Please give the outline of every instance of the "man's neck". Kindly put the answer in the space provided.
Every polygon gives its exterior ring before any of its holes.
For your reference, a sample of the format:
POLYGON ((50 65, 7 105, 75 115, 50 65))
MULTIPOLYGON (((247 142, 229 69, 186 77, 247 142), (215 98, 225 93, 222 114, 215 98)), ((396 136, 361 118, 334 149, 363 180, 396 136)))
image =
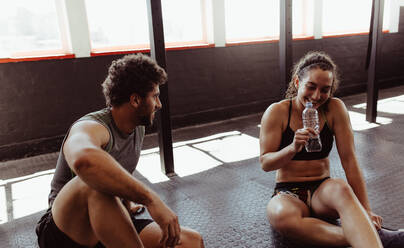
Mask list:
POLYGON ((138 124, 139 123, 134 123, 134 117, 133 119, 134 114, 132 109, 124 104, 118 107, 112 107, 111 110, 112 117, 115 123, 115 124, 120 131, 126 134, 131 134, 134 130, 138 124))

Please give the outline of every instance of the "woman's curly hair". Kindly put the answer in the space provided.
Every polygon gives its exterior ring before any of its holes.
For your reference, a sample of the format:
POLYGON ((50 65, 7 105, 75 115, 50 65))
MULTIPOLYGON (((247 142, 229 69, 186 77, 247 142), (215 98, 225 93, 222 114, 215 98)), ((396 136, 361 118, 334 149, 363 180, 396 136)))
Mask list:
POLYGON ((163 84, 167 81, 167 75, 164 69, 159 66, 153 59, 141 53, 128 55, 113 61, 108 71, 108 75, 102 85, 103 93, 108 107, 119 106, 128 101, 134 92, 142 97, 146 96, 148 92, 152 91, 155 86, 163 84))
POLYGON ((291 99, 297 95, 297 89, 295 85, 294 81, 296 77, 301 81, 304 77, 306 72, 310 70, 315 68, 319 68, 326 71, 331 71, 333 75, 333 80, 331 90, 331 96, 333 96, 339 85, 339 77, 337 67, 333 61, 330 56, 323 52, 319 51, 310 51, 296 63, 293 68, 291 80, 289 84, 288 88, 286 92, 286 98, 291 99))

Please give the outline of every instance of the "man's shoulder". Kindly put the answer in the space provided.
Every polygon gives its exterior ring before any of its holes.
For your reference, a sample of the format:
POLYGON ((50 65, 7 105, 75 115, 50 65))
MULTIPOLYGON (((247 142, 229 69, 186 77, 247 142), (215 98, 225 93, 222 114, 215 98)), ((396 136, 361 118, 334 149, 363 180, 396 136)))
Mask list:
POLYGON ((102 109, 88 113, 81 117, 79 120, 84 118, 85 119, 92 119, 90 118, 97 119, 103 119, 110 118, 111 110, 108 108, 104 108, 102 109))
POLYGON ((104 109, 99 110, 88 113, 81 117, 77 120, 75 122, 72 126, 75 125, 80 122, 85 121, 93 121, 103 125, 107 127, 111 122, 111 113, 109 109, 108 108, 104 108, 104 109))
POLYGON ((103 134, 106 132, 110 133, 110 128, 109 128, 111 121, 109 116, 111 112, 107 109, 102 109, 97 111, 91 112, 83 116, 74 122, 71 126, 70 131, 74 130, 80 132, 84 131, 86 132, 97 133, 101 132, 103 134))

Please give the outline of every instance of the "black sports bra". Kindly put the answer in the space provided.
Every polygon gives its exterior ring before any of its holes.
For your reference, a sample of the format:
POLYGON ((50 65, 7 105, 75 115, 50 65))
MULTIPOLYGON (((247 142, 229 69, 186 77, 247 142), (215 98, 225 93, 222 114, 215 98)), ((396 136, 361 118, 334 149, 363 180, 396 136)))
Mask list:
MULTIPOLYGON (((333 145, 334 137, 332 130, 328 126, 326 117, 323 111, 321 110, 319 111, 325 119, 325 124, 323 128, 320 133, 320 135, 322 146, 322 150, 318 152, 312 152, 308 153, 304 147, 300 152, 296 153, 292 160, 311 160, 322 159, 328 157, 333 145)), ((295 133, 290 127, 290 122, 292 106, 292 99, 290 103, 288 120, 287 127, 283 133, 282 132, 282 137, 280 146, 278 150, 280 150, 292 143, 295 133)))

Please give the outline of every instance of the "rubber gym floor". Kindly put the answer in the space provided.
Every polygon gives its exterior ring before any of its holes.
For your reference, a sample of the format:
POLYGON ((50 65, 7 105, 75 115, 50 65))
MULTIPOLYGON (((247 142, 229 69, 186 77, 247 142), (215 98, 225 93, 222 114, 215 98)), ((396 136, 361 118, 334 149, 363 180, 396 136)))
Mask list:
MULTIPOLYGON (((260 120, 263 113, 258 113, 223 121, 173 130, 174 156, 177 175, 168 179, 160 170, 157 139, 155 134, 146 136, 142 153, 135 176, 156 191, 161 197, 179 216, 180 224, 197 230, 204 236, 205 247, 306 247, 285 238, 273 231, 266 218, 265 209, 272 194, 275 183, 275 172, 262 172, 258 159, 259 151, 258 137, 260 120)), ((402 133, 404 122, 404 86, 379 90, 378 117, 376 123, 365 122, 366 105, 366 93, 342 97, 349 111, 354 134, 357 159, 363 171, 368 191, 369 198, 373 211, 384 217, 384 225, 393 228, 404 228, 404 139, 402 133)), ((34 229, 36 223, 47 207, 47 196, 58 153, 51 153, 33 157, 4 162, 0 162, 0 247, 9 248, 22 248, 37 247, 34 229)), ((335 145, 330 153, 331 176, 345 178, 335 145)), ((147 211, 142 217, 148 217, 147 211)))

